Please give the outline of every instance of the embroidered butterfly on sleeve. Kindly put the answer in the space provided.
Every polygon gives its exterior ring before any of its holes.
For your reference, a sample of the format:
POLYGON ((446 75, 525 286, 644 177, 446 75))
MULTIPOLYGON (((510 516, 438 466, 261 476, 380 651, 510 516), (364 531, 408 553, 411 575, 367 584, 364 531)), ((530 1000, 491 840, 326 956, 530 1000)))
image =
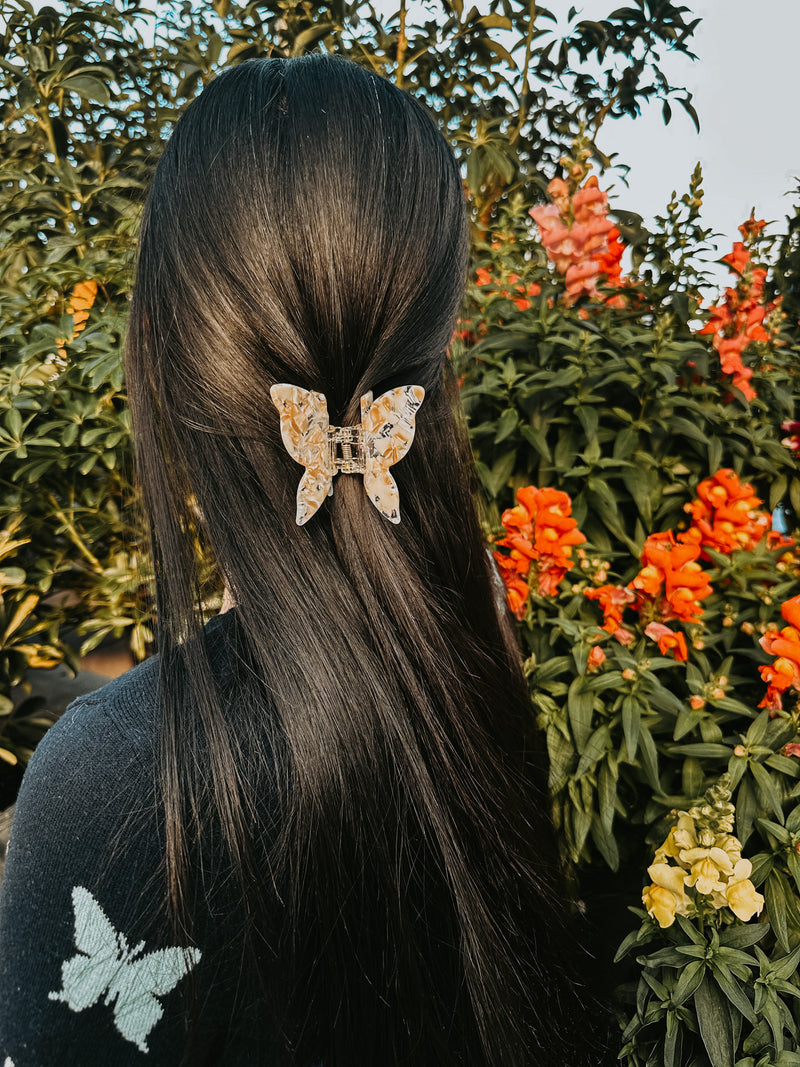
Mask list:
POLYGON ((201 958, 201 952, 195 948, 172 947, 141 955, 144 941, 130 948, 123 933, 116 931, 97 901, 85 887, 77 886, 72 889, 75 945, 79 953, 63 962, 61 970, 62 989, 48 994, 50 1000, 64 1002, 75 1013, 95 1005, 104 995, 104 1004, 113 1007, 115 1024, 122 1037, 134 1044, 144 1053, 148 1052, 146 1040, 151 1030, 163 1015, 164 1009, 157 998, 170 992, 201 958))

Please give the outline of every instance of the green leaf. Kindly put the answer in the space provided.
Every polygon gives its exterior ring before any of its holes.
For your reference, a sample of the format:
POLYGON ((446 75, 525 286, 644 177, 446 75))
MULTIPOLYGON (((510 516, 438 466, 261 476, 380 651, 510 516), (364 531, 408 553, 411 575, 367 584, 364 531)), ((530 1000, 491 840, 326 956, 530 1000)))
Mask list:
POLYGON ((22 432, 22 417, 20 411, 15 407, 11 407, 7 412, 5 416, 4 423, 5 427, 14 438, 19 439, 22 432))
POLYGON ((757 808, 757 803, 754 789, 751 783, 751 779, 747 776, 742 778, 738 787, 735 797, 736 832, 739 839, 744 846, 751 835, 757 808))
POLYGON ((68 91, 76 93, 88 102, 95 101, 103 105, 108 105, 110 101, 110 94, 107 86, 98 78, 85 74, 68 77, 59 83, 59 88, 68 91))
POLYGON ((629 760, 634 761, 638 747, 640 728, 640 706, 637 700, 632 696, 624 696, 622 708, 622 719, 624 736, 629 760))
POLYGON ((774 837, 780 845, 786 846, 789 845, 791 836, 788 830, 783 826, 766 819, 761 818, 757 820, 758 826, 774 837))
POLYGON ((599 816, 595 814, 592 818, 591 829, 592 840, 612 871, 617 871, 619 866, 619 858, 617 842, 613 834, 606 830, 599 816))
POLYGON ((757 1016, 745 993, 741 984, 729 970, 725 967, 712 962, 712 968, 715 979, 729 1001, 739 1013, 753 1025, 757 1023, 757 1016))
POLYGON ((570 770, 574 763, 574 749, 571 743, 565 739, 558 729, 552 725, 547 728, 546 737, 549 761, 549 773, 548 788, 553 795, 559 792, 566 784, 570 774, 570 770))
POLYGON ((731 754, 731 749, 725 745, 713 743, 698 742, 690 744, 671 746, 670 750, 670 754, 684 755, 710 759, 729 758, 731 754))
POLYGON ((683 760, 682 773, 682 785, 683 791, 686 796, 691 798, 698 797, 702 792, 705 779, 703 767, 701 762, 695 758, 689 757, 683 760))
POLYGON ((769 771, 753 759, 750 763, 750 770, 755 780, 758 798, 763 808, 771 808, 777 819, 783 822, 783 813, 780 794, 777 785, 769 771))
POLYGON ((601 765, 598 774, 598 803, 600 819, 605 830, 610 834, 613 824, 617 794, 617 778, 612 772, 608 761, 604 761, 601 765))
POLYGON ((698 425, 688 419, 678 416, 673 415, 670 421, 670 430, 677 436, 682 435, 690 439, 703 444, 708 444, 708 437, 703 432, 698 425))
POLYGON ((745 743, 751 746, 761 744, 764 739, 770 721, 769 710, 765 708, 750 725, 745 736, 745 743))
POLYGON ((498 423, 498 429, 493 442, 497 444, 503 441, 515 431, 519 422, 517 411, 509 407, 501 416, 498 423))
POLYGON ((681 1005, 693 995, 703 980, 705 972, 705 960, 699 959, 691 962, 683 968, 679 979, 671 998, 674 1005, 681 1005))
POLYGON ((707 972, 694 995, 694 1002, 701 1036, 712 1067, 734 1067, 735 1048, 733 1030, 726 1002, 717 984, 707 972))
POLYGON ((750 878, 753 884, 757 887, 763 884, 775 865, 775 855, 771 852, 761 852, 752 858, 752 870, 750 878))
POLYGON ((655 742, 648 728, 644 727, 640 732, 639 739, 639 749, 641 757, 641 764, 649 784, 657 793, 661 791, 658 773, 658 758, 655 742))
POLYGON ((791 811, 786 819, 786 829, 791 833, 797 833, 800 829, 800 804, 796 804, 791 811))
POLYGON ((766 936, 770 929, 769 922, 759 922, 727 927, 719 934, 720 947, 729 947, 739 949, 745 949, 757 943, 766 936))
POLYGON ((791 953, 773 962, 770 967, 770 974, 772 978, 780 980, 787 980, 796 971, 798 963, 800 960, 800 944, 791 953))
POLYGON ((581 676, 573 680, 568 691, 568 714, 578 754, 582 754, 592 732, 592 720, 594 701, 594 692, 584 689, 584 680, 581 676))
POLYGON ((483 483, 492 497, 497 497, 507 485, 515 466, 517 456, 517 452, 514 450, 505 454, 495 463, 490 472, 484 467, 483 471, 479 470, 483 483))
POLYGON ((576 780, 584 774, 602 758, 610 744, 610 733, 608 724, 601 724, 590 736, 582 752, 575 775, 576 780))
POLYGON ((770 487, 769 496, 769 506, 770 510, 774 510, 783 499, 786 494, 788 487, 788 476, 785 474, 780 474, 774 481, 770 487))
POLYGON ((791 950, 788 934, 787 911, 783 882, 778 871, 773 870, 765 882, 764 892, 766 908, 770 923, 783 950, 788 954, 791 950))

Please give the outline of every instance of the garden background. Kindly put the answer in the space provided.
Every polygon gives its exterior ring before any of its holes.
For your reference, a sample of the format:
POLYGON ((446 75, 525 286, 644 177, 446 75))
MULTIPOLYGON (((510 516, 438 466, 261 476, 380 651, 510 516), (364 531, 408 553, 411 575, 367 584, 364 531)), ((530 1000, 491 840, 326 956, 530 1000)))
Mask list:
MULTIPOLYGON (((156 36, 141 37, 141 3, 70 5, 70 13, 4 0, 0 72, 0 808, 12 804, 22 769, 54 710, 24 691, 34 671, 71 667, 107 639, 124 638, 136 660, 151 652, 155 627, 147 546, 133 474, 121 354, 140 206, 159 150, 182 107, 223 67, 253 57, 328 49, 375 69, 428 103, 462 162, 474 249, 469 299, 451 349, 475 451, 486 536, 505 580, 531 685, 532 715, 547 737, 554 809, 568 869, 608 958, 625 937, 616 971, 624 1063, 705 1067, 800 1066, 800 808, 800 560, 795 531, 800 504, 795 396, 800 344, 800 196, 781 227, 746 218, 726 249, 727 288, 709 293, 706 264, 712 259, 699 168, 651 226, 604 194, 612 179, 608 123, 652 103, 693 116, 692 100, 664 72, 666 50, 689 54, 696 21, 690 10, 666 0, 641 0, 554 34, 552 13, 532 2, 497 0, 479 11, 452 0, 383 16, 363 2, 159 3, 156 36)), ((208 615, 220 610, 221 584, 212 559, 203 558, 208 615)))

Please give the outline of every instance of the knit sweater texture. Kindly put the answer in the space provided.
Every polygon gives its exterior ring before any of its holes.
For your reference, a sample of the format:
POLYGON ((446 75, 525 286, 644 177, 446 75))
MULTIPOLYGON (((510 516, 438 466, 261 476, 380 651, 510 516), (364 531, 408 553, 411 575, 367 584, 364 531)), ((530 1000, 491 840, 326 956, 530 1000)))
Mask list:
MULTIPOLYGON (((26 771, 17 802, 0 899, 0 1066, 5 1067, 132 1067, 224 1064, 228 1067, 278 1063, 257 1021, 257 1004, 237 946, 242 922, 232 901, 230 873, 213 849, 203 857, 201 886, 194 895, 192 943, 178 944, 164 935, 163 882, 159 877, 164 848, 164 821, 154 782, 158 713, 158 656, 153 656, 95 692, 74 700, 40 743, 26 771), (186 1028, 190 985, 198 1012, 197 1040, 187 1049, 186 1028)), ((217 680, 237 670, 231 651, 231 612, 213 618, 205 627, 210 660, 217 680)))

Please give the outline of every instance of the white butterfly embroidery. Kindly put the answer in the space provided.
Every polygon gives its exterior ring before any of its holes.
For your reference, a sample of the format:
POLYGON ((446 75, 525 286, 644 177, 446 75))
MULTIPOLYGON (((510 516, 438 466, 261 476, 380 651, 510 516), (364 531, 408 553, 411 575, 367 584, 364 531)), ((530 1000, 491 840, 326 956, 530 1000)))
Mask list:
POLYGON ((153 1027, 163 1015, 164 1009, 157 998, 170 992, 178 982, 200 960, 201 952, 195 948, 171 947, 140 956, 144 942, 130 948, 124 935, 116 930, 90 892, 81 885, 72 889, 77 954, 62 963, 62 990, 48 993, 49 999, 66 1003, 72 1011, 79 1012, 94 1005, 105 994, 104 1003, 108 1006, 114 1005, 114 1021, 122 1037, 133 1043, 143 1052, 148 1052, 146 1040, 153 1027))

